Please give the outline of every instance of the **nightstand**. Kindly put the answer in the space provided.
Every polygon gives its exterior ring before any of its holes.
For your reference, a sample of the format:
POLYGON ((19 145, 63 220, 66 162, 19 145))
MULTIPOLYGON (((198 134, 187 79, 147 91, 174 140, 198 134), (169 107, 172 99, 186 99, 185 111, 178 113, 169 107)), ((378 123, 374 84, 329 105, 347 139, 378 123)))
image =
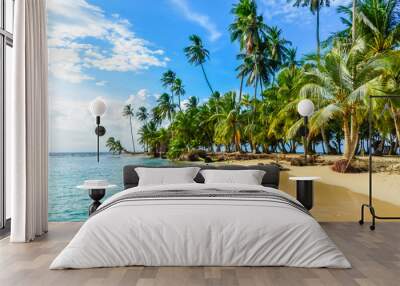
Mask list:
POLYGON ((94 212, 97 210, 97 209, 101 204, 100 200, 105 196, 106 190, 106 189, 111 188, 117 187, 116 185, 112 185, 110 184, 105 180, 86 180, 83 185, 78 186, 76 187, 80 189, 84 189, 88 190, 89 197, 93 200, 92 204, 89 207, 89 216, 94 212))
POLYGON ((307 210, 311 210, 313 207, 313 196, 314 198, 313 191, 313 182, 320 179, 320 177, 290 177, 289 180, 296 181, 296 198, 307 210))

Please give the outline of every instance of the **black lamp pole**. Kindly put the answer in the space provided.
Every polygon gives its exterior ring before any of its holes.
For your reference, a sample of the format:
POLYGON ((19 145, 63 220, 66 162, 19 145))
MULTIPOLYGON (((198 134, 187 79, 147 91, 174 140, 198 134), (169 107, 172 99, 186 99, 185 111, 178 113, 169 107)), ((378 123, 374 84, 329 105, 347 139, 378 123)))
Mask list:
POLYGON ((308 147, 308 143, 307 139, 308 135, 308 116, 304 116, 304 150, 305 162, 307 165, 307 159, 308 147))
POLYGON ((96 116, 96 121, 97 127, 95 132, 97 135, 97 161, 99 164, 99 136, 100 138, 99 133, 100 121, 100 116, 96 116))
POLYGON ((95 130, 95 134, 97 135, 97 162, 99 162, 99 142, 100 136, 102 136, 106 133, 106 129, 102 126, 100 124, 100 116, 96 116, 96 124, 97 126, 95 130))

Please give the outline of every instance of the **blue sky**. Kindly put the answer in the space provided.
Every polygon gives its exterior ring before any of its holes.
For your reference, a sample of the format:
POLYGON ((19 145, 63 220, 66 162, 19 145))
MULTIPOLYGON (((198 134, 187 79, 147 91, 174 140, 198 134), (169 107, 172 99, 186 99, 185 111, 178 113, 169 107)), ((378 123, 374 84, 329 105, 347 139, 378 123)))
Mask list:
MULTIPOLYGON (((209 93, 200 69, 188 64, 182 50, 188 43, 188 35, 195 34, 201 36, 210 53, 211 59, 205 67, 213 88, 222 92, 238 89, 239 82, 236 78, 234 70, 237 65, 236 56, 238 52, 238 44, 231 43, 227 28, 234 18, 229 11, 236 1, 218 0, 155 0, 149 1, 123 0, 48 0, 49 62, 50 119, 50 151, 55 152, 78 151, 95 151, 95 143, 93 131, 94 121, 88 110, 89 103, 98 96, 106 101, 108 108, 102 124, 108 129, 105 138, 112 136, 119 138, 125 146, 130 146, 128 120, 121 117, 121 112, 124 104, 131 103, 137 108, 142 105, 149 107, 153 106, 158 95, 164 91, 160 83, 160 75, 167 69, 173 69, 183 81, 188 96, 197 96, 204 100, 209 93)), ((296 8, 284 0, 257 0, 258 7, 268 25, 276 25, 282 29, 285 37, 297 47, 299 56, 315 50, 315 18, 307 8, 296 8)), ((348 3, 348 0, 335 0, 330 8, 323 8, 321 16, 321 39, 342 28, 335 6, 348 3)), ((140 123, 134 122, 135 129, 140 127, 140 123)))

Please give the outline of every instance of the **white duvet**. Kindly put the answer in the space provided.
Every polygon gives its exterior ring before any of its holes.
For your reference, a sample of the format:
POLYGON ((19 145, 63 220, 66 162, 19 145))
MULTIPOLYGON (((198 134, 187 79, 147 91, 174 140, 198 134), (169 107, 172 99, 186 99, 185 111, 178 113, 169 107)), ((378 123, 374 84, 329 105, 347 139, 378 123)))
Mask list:
MULTIPOLYGON (((257 199, 235 198, 186 198, 181 200, 176 198, 164 198, 122 202, 105 209, 87 220, 69 244, 51 264, 50 269, 106 267, 135 265, 156 266, 280 266, 350 268, 350 264, 320 226, 312 217, 289 205, 257 199)), ((265 190, 283 194, 292 200, 296 200, 281 191, 260 186, 221 184, 185 184, 131 188, 119 193, 106 200, 100 207, 106 206, 109 201, 128 193, 150 190, 201 190, 205 188, 212 188, 232 190, 265 190)))

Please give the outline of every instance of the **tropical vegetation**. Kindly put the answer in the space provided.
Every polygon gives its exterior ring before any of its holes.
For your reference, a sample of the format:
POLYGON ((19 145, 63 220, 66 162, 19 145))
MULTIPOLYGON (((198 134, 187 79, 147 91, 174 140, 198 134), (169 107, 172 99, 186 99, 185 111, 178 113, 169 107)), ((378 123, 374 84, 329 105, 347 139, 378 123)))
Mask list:
POLYGON ((113 154, 117 154, 119 155, 125 150, 122 145, 120 141, 115 139, 114 137, 109 137, 107 140, 106 145, 113 154))
POLYGON ((380 96, 391 95, 400 95, 400 25, 399 2, 395 0, 358 0, 347 6, 339 6, 337 10, 346 28, 320 42, 319 27, 320 8, 329 8, 329 1, 315 1, 295 0, 293 6, 309 6, 312 13, 316 13, 316 52, 299 58, 296 49, 289 40, 284 38, 281 28, 268 25, 258 11, 255 0, 241 0, 232 7, 233 22, 228 28, 232 41, 239 44, 236 73, 238 80, 238 92, 232 91, 221 93, 212 87, 204 67, 211 56, 198 35, 189 36, 189 44, 183 51, 191 65, 200 66, 210 93, 207 101, 200 103, 198 98, 186 94, 182 80, 170 69, 160 77, 165 90, 151 110, 141 107, 137 117, 143 123, 138 133, 143 148, 155 155, 166 155, 172 159, 178 159, 185 153, 202 150, 208 152, 239 152, 268 153, 273 152, 294 153, 303 147, 301 136, 304 122, 297 112, 297 104, 301 99, 308 98, 314 102, 316 109, 309 121, 309 152, 316 152, 319 145, 323 153, 340 154, 350 163, 354 157, 371 151, 377 154, 395 154, 399 151, 400 135, 400 99, 380 96), (367 148, 368 134, 367 129, 369 99, 373 109, 373 150, 367 148), (253 90, 249 94, 244 92, 244 86, 253 90), (187 103, 182 106, 182 99, 185 95, 187 103))

